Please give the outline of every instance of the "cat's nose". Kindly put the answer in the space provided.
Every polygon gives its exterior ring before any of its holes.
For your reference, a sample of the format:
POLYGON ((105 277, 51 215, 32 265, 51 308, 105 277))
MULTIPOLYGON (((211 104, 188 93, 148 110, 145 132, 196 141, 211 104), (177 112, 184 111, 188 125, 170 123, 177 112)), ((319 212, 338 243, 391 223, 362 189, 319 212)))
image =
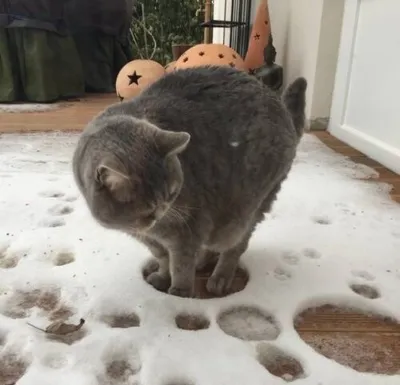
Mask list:
POLYGON ((158 207, 158 208, 155 213, 155 217, 157 221, 158 220, 162 218, 165 214, 168 208, 168 204, 164 203, 158 207))
POLYGON ((157 220, 152 220, 151 222, 147 224, 147 229, 150 229, 155 225, 156 221, 157 220))

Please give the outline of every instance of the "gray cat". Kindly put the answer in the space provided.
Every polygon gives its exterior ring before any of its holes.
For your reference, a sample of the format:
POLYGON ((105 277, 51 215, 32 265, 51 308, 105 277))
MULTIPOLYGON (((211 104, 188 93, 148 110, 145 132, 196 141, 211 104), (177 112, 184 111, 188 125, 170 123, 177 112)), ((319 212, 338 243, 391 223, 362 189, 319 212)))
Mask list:
POLYGON ((217 256, 219 261, 207 283, 207 290, 218 296, 229 291, 240 257, 247 248, 249 240, 256 226, 270 209, 292 165, 304 127, 305 93, 308 84, 304 78, 296 79, 284 93, 282 99, 251 76, 235 69, 223 67, 199 67, 191 69, 178 70, 163 77, 132 100, 110 106, 91 121, 81 136, 73 158, 73 169, 76 182, 94 218, 105 227, 122 231, 132 235, 145 244, 159 262, 158 269, 147 276, 146 281, 158 289, 182 297, 193 296, 196 267, 203 265, 211 258, 217 256))

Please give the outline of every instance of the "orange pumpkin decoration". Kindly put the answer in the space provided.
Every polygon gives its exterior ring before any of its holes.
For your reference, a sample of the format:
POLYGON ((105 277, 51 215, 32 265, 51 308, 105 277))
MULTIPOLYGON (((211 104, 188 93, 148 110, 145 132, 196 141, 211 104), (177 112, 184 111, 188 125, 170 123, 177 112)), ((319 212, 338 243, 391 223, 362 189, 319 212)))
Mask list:
POLYGON ((121 101, 128 98, 129 99, 136 96, 145 88, 156 81, 165 74, 165 68, 160 64, 151 60, 133 60, 125 65, 120 71, 116 80, 116 92, 121 101))
POLYGON ((246 68, 243 60, 237 52, 231 48, 223 44, 198 44, 188 50, 176 61, 175 66, 176 69, 181 69, 193 67, 209 65, 228 66, 241 70, 245 70, 246 68))
POLYGON ((271 32, 270 18, 268 4, 268 0, 262 0, 258 7, 250 38, 248 49, 245 58, 245 65, 248 70, 251 71, 261 67, 264 63, 264 49, 268 42, 269 36, 271 32))
POLYGON ((168 73, 171 72, 175 70, 175 67, 176 61, 173 61, 169 63, 165 66, 165 70, 167 74, 168 73))

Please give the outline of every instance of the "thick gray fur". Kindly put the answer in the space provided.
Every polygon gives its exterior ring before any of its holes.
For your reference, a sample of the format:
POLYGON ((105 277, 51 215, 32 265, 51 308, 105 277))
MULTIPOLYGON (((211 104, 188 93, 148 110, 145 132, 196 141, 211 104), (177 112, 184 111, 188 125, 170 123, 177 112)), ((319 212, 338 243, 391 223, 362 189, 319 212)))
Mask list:
POLYGON ((282 99, 251 76, 231 68, 219 67, 200 67, 194 69, 178 70, 163 77, 132 100, 110 106, 91 121, 81 136, 73 158, 73 169, 76 182, 94 218, 104 226, 131 234, 146 245, 159 262, 159 270, 150 272, 146 279, 155 288, 180 296, 193 296, 196 268, 218 255, 218 262, 207 284, 207 290, 219 296, 229 291, 240 258, 248 246, 249 240, 256 226, 269 211, 292 165, 304 127, 305 93, 308 84, 304 78, 298 78, 284 92, 282 99))

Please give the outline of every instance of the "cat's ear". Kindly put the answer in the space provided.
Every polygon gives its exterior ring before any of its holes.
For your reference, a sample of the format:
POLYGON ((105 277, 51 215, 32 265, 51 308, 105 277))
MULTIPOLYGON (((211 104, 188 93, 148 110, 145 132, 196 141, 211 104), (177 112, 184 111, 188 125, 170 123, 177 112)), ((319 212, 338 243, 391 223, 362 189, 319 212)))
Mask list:
POLYGON ((116 192, 124 188, 129 182, 129 177, 121 170, 113 164, 102 163, 97 167, 96 172, 95 178, 101 185, 105 187, 111 192, 116 192))
POLYGON ((167 156, 176 155, 184 151, 189 143, 190 139, 190 134, 183 132, 175 132, 158 129, 155 137, 156 143, 159 149, 167 156))

